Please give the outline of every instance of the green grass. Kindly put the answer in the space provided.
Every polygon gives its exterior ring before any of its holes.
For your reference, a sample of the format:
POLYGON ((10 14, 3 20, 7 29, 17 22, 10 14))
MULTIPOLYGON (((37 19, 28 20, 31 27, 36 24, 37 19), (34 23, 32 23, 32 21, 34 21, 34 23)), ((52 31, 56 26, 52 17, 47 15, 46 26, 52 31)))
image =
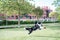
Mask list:
POLYGON ((51 24, 44 24, 46 27, 46 29, 42 30, 37 30, 33 32, 31 33, 33 34, 28 35, 28 31, 24 30, 24 28, 18 28, 6 29, 0 29, 0 40, 60 40, 60 24, 58 23, 51 23, 53 24, 49 23, 51 24))

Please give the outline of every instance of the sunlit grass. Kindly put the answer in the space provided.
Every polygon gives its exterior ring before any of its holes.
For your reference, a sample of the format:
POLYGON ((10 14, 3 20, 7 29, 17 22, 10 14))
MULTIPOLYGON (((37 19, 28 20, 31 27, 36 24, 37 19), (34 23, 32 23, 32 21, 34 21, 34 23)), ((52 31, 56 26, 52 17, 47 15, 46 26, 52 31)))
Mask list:
POLYGON ((60 26, 59 24, 56 24, 56 27, 55 24, 53 24, 50 26, 49 24, 45 24, 45 25, 47 28, 43 30, 37 30, 33 32, 31 33, 33 34, 28 35, 28 31, 27 31, 23 28, 19 28, 7 29, 0 29, 0 40, 60 40, 60 28, 59 30, 60 26), (53 25, 53 26, 52 27, 52 25, 53 25))

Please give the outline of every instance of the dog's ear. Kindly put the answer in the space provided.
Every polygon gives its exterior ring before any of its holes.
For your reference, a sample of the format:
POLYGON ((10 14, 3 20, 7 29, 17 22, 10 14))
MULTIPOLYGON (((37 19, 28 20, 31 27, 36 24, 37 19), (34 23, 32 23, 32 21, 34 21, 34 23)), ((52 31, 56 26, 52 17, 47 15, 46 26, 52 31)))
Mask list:
POLYGON ((41 24, 41 22, 38 22, 38 24, 41 24))
POLYGON ((37 21, 34 23, 37 24, 37 21))

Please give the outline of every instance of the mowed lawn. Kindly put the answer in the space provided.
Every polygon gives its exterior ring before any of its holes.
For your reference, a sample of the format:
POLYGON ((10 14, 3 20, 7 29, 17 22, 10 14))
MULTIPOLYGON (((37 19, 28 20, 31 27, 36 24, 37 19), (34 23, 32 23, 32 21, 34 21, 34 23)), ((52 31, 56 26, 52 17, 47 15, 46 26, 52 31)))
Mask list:
POLYGON ((60 23, 48 23, 43 25, 46 26, 46 29, 42 30, 37 30, 33 32, 31 33, 33 34, 28 35, 28 31, 23 28, 16 28, 4 29, 0 29, 0 40, 60 40, 60 23))

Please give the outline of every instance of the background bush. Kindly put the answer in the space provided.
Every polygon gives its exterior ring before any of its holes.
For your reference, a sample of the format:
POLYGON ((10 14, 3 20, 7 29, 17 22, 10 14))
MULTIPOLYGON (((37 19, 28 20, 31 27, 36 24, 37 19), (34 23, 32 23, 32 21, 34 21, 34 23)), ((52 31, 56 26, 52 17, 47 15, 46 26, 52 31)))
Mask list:
MULTIPOLYGON (((18 21, 12 21, 2 20, 4 21, 0 21, 0 26, 6 25, 6 21, 7 23, 7 25, 13 25, 18 24, 18 21)), ((20 21, 20 24, 34 24, 36 22, 34 21, 20 21)), ((42 23, 60 23, 60 21, 54 21, 56 22, 50 21, 45 21, 42 23)))

